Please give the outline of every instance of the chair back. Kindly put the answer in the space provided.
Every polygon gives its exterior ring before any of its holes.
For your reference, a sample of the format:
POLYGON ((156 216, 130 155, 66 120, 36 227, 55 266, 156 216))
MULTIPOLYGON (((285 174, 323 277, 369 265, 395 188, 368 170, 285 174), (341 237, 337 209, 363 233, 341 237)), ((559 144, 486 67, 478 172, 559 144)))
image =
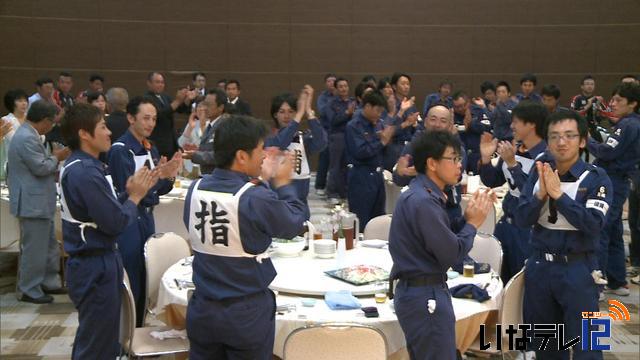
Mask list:
POLYGON ((388 241, 391 223, 392 215, 384 215, 378 216, 370 220, 366 225, 364 231, 364 239, 379 239, 388 241))
POLYGON ((501 273, 502 258, 503 256, 502 248, 500 242, 492 235, 478 233, 474 240, 474 244, 468 255, 478 262, 489 263, 491 267, 497 274, 501 273))
POLYGON ((322 359, 343 360, 356 360, 360 359, 375 360, 382 360, 387 359, 387 343, 385 335, 378 329, 365 325, 350 323, 328 323, 319 325, 305 327, 294 330, 285 340, 283 360, 318 360, 322 359))
POLYGON ((121 291, 121 305, 120 322, 119 341, 120 343, 127 353, 130 351, 134 333, 136 320, 135 305, 135 301, 132 293, 128 276, 126 271, 124 271, 123 285, 121 291))
POLYGON ((144 252, 146 272, 146 309, 148 313, 155 307, 157 300, 160 282, 165 271, 171 266, 180 260, 191 255, 191 250, 187 241, 180 236, 172 232, 166 233, 159 233, 152 235, 144 245, 144 252))
POLYGON ((503 339, 509 338, 505 331, 506 324, 520 324, 524 323, 523 316, 524 287, 525 283, 524 269, 513 276, 509 281, 504 288, 500 307, 498 324, 499 323, 503 324, 503 339))

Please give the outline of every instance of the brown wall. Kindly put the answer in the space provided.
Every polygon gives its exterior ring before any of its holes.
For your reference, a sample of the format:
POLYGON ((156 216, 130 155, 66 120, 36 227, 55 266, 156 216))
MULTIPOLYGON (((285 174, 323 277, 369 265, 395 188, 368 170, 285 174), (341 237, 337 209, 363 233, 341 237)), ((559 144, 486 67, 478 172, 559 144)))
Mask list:
POLYGON ((441 78, 454 80, 455 87, 477 94, 480 83, 486 79, 510 81, 515 91, 520 74, 530 71, 538 74, 540 84, 557 83, 563 91, 563 102, 577 92, 580 78, 588 72, 596 76, 599 92, 607 96, 614 83, 625 73, 640 73, 640 22, 640 2, 633 0, 600 1, 594 0, 571 1, 461 0, 326 0, 224 1, 200 0, 184 1, 76 0, 64 1, 42 0, 0 0, 0 31, 3 41, 0 53, 0 95, 13 86, 34 92, 33 80, 42 75, 56 76, 60 70, 69 70, 75 75, 75 92, 86 88, 87 75, 95 70, 107 78, 106 86, 125 86, 133 95, 145 91, 145 74, 152 70, 165 71, 170 92, 189 82, 191 71, 200 70, 207 73, 210 86, 220 77, 239 79, 243 87, 243 97, 251 103, 257 116, 267 117, 270 98, 276 93, 295 90, 308 82, 320 91, 324 72, 334 72, 355 80, 368 73, 379 76, 401 71, 413 74, 413 91, 421 107, 425 94, 434 90, 441 78))

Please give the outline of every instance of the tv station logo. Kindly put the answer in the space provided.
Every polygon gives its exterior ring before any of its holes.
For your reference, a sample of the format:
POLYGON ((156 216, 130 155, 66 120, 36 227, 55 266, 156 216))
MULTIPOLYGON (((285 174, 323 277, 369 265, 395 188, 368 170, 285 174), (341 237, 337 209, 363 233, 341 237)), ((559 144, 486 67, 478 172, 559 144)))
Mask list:
POLYGON ((506 350, 513 351, 537 350, 542 351, 551 351, 555 350, 563 351, 576 346, 580 343, 581 350, 586 351, 592 350, 611 351, 611 345, 602 343, 601 340, 610 338, 612 321, 630 321, 630 314, 626 306, 617 300, 609 300, 609 313, 593 312, 581 312, 582 334, 572 339, 565 339, 565 324, 523 324, 495 324, 495 344, 487 342, 486 327, 485 323, 480 325, 480 350, 487 350, 491 348, 503 350, 503 338, 507 339, 506 350), (536 350, 530 346, 533 338, 540 339, 539 346, 536 350), (551 339, 556 339, 555 346, 549 346, 551 339), (504 331, 502 326, 507 327, 504 331))

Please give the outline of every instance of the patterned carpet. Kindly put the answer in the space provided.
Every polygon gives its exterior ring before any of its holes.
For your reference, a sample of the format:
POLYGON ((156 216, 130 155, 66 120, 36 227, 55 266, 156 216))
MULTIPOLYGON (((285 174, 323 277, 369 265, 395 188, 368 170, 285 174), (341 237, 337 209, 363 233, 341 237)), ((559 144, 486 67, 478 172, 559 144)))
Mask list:
MULTIPOLYGON (((1 347, 0 354, 2 359, 70 359, 72 343, 77 325, 77 313, 67 295, 55 295, 54 304, 38 305, 17 301, 15 292, 16 254, 0 253, 0 323, 1 347)), ((631 321, 613 321, 611 345, 614 351, 605 353, 605 359, 638 360, 640 337, 640 321, 639 317, 640 287, 630 284, 631 296, 625 297, 615 297, 626 305, 631 315, 631 321)), ((320 198, 310 193, 309 200, 313 221, 328 216, 329 206, 324 198, 320 198)), ((608 305, 601 303, 601 312, 608 312, 608 305)), ((517 353, 510 353, 507 358, 514 359, 519 358, 517 353)), ((627 234, 625 241, 629 241, 627 234)))

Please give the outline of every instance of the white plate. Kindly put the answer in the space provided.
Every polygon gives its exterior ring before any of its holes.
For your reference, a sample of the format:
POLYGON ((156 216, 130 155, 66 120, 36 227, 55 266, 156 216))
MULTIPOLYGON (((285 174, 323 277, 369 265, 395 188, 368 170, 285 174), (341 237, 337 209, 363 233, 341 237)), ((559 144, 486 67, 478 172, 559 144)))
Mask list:
POLYGON ((379 239, 367 239, 369 240, 364 240, 360 241, 360 243, 363 247, 378 248, 382 248, 388 245, 388 241, 383 240, 379 239))

